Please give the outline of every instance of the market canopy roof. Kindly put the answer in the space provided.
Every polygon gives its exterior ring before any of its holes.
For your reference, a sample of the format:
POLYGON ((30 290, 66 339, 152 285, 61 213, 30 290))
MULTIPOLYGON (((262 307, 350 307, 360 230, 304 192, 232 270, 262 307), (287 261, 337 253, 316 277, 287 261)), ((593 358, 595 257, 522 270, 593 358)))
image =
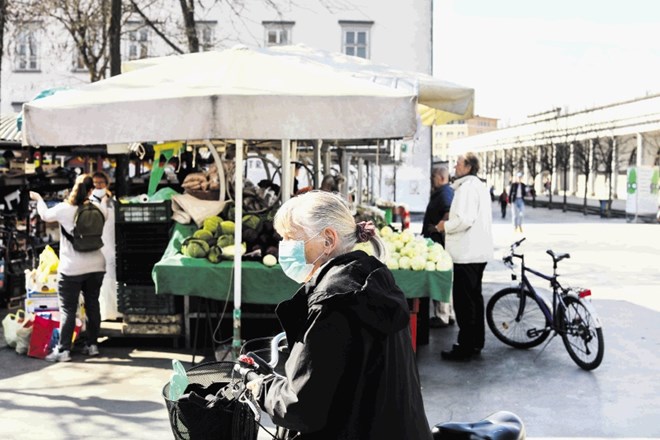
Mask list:
POLYGON ((170 57, 165 61, 94 83, 63 91, 36 101, 24 104, 23 145, 51 146, 204 139, 332 139, 399 138, 413 135, 416 128, 416 94, 410 90, 397 89, 341 74, 326 67, 307 62, 301 57, 276 55, 272 50, 240 47, 219 52, 205 52, 170 57))
MULTIPOLYGON (((423 73, 400 70, 384 64, 375 63, 369 60, 340 53, 325 51, 308 47, 304 45, 293 45, 291 46, 275 46, 264 50, 271 54, 290 59, 295 58, 298 62, 318 67, 330 68, 334 72, 346 74, 351 77, 364 79, 370 82, 383 85, 392 88, 413 93, 418 97, 418 110, 424 124, 444 124, 453 120, 469 118, 473 116, 474 98, 474 89, 451 83, 423 73)), ((128 62, 122 66, 124 72, 180 59, 181 55, 169 57, 150 58, 128 62)))
POLYGON ((318 50, 302 45, 293 46, 275 46, 272 51, 285 55, 293 55, 312 63, 329 66, 336 70, 348 73, 352 76, 366 79, 372 82, 385 85, 401 90, 410 90, 416 94, 419 106, 418 110, 424 124, 428 125, 437 124, 444 124, 453 120, 469 118, 473 116, 474 96, 474 89, 439 79, 430 75, 417 72, 400 70, 384 64, 375 63, 369 60, 340 53, 318 50))

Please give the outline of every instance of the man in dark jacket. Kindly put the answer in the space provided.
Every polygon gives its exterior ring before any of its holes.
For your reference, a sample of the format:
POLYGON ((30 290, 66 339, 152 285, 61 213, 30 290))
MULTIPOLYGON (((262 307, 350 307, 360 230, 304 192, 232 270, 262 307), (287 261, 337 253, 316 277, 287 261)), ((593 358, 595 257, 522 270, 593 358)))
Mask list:
POLYGON ((293 298, 280 304, 277 309, 277 314, 286 333, 291 353, 285 365, 286 377, 277 377, 264 385, 264 408, 275 424, 302 433, 297 439, 407 440, 432 439, 425 414, 409 328, 409 312, 405 296, 397 286, 390 271, 379 261, 359 250, 336 257, 326 265, 306 284, 301 287, 293 298))
MULTIPOLYGON (((447 165, 440 165, 432 168, 431 182, 433 191, 426 209, 423 221, 422 234, 425 237, 430 238, 435 242, 441 244, 444 248, 445 242, 445 236, 444 232, 437 232, 436 225, 442 220, 447 220, 454 193, 449 183, 449 171, 447 165)), ((451 302, 442 302, 433 300, 433 306, 432 318, 430 319, 429 326, 435 328, 444 328, 455 322, 454 314, 452 308, 451 302)))

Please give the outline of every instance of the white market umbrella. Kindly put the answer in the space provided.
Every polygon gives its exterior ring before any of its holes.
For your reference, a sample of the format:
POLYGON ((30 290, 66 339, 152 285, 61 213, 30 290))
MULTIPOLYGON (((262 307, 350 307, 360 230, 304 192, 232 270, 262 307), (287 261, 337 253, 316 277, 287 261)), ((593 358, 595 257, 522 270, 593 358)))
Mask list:
POLYGON ((282 57, 264 49, 235 48, 219 52, 207 52, 175 56, 153 66, 125 73, 115 77, 61 92, 24 105, 23 144, 37 146, 54 146, 203 139, 337 139, 398 138, 414 135, 416 95, 411 91, 394 89, 337 73, 323 66, 312 65, 297 57, 282 57))
MULTIPOLYGON (((400 138, 413 135, 416 127, 416 95, 408 91, 394 89, 337 73, 323 66, 315 66, 295 57, 275 56, 268 51, 238 48, 219 52, 209 52, 170 57, 169 61, 59 93, 24 105, 23 145, 52 146, 211 139, 237 139, 236 194, 236 224, 240 224, 242 213, 240 196, 242 192, 242 139, 328 139, 400 138)), ((234 268, 234 346, 240 343, 241 268, 240 255, 237 251, 234 268)), ((241 237, 239 232, 235 238, 239 250, 241 237)))

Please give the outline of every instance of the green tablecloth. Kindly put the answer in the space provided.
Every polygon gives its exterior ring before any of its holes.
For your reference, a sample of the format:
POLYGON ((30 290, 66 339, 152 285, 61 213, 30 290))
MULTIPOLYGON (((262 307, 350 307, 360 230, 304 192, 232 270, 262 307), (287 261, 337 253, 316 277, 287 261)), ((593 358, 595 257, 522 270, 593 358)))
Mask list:
MULTIPOLYGON (((178 252, 182 241, 197 228, 193 225, 181 225, 177 223, 174 229, 172 237, 162 258, 154 267, 152 274, 157 293, 204 297, 217 300, 233 299, 233 261, 223 261, 217 264, 210 263, 208 260, 185 257, 178 252)), ((268 267, 257 261, 242 261, 242 302, 254 304, 276 304, 291 297, 300 286, 285 275, 279 265, 268 267)), ((452 272, 399 270, 393 271, 396 282, 408 298, 430 297, 437 300, 448 301, 451 293, 452 272)))

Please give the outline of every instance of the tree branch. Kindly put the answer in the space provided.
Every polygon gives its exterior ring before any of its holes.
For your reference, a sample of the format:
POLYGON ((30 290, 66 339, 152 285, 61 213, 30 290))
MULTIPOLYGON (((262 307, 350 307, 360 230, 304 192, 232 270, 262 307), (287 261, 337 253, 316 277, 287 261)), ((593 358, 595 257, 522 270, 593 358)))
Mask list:
POLYGON ((137 5, 134 0, 130 0, 130 2, 134 8, 135 12, 139 14, 148 26, 154 30, 154 32, 173 49, 181 55, 185 52, 182 50, 161 32, 155 25, 142 11, 137 5))

